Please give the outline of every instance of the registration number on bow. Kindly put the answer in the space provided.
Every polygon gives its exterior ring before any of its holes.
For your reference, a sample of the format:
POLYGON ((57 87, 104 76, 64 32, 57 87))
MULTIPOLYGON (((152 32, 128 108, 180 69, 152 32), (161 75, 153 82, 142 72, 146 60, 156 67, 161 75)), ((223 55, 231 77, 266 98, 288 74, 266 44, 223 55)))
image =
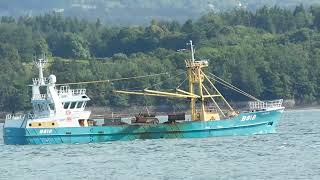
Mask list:
POLYGON ((241 121, 245 121, 254 120, 256 119, 256 115, 250 115, 246 116, 243 116, 241 120, 241 121))

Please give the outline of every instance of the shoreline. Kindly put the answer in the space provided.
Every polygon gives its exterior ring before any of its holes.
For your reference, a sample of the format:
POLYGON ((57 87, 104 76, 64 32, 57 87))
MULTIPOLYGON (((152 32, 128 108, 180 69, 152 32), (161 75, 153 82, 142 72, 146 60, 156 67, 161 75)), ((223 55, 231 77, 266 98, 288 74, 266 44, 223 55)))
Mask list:
MULTIPOLYGON (((100 107, 88 107, 88 108, 92 113, 91 118, 102 118, 114 116, 115 117, 119 116, 126 117, 132 116, 139 113, 140 112, 145 112, 150 111, 148 112, 152 113, 156 112, 157 115, 162 115, 170 113, 184 112, 188 112, 188 109, 183 109, 172 111, 173 108, 169 106, 165 106, 161 107, 157 106, 150 106, 147 108, 144 106, 134 106, 136 107, 120 108, 100 107)), ((320 105, 296 105, 292 106, 284 106, 287 108, 284 110, 288 111, 297 110, 297 111, 302 110, 320 110, 320 105)), ((11 114, 8 112, 0 112, 0 123, 4 123, 6 114, 11 114)))

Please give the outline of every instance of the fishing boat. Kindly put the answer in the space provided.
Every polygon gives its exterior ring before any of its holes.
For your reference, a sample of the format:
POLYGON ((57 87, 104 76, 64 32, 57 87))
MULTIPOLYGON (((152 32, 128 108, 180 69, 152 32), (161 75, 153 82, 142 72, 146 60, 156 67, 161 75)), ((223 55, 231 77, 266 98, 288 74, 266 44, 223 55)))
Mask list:
POLYGON ((262 101, 248 94, 218 77, 213 74, 208 75, 204 73, 204 68, 208 66, 208 60, 195 60, 192 40, 190 42, 191 59, 185 60, 188 86, 188 90, 183 90, 177 87, 174 92, 166 92, 148 89, 133 92, 129 91, 119 90, 113 92, 134 95, 153 96, 186 99, 190 104, 190 113, 171 114, 167 115, 164 121, 157 116, 148 114, 140 114, 127 121, 121 118, 117 118, 105 119, 103 124, 99 124, 94 120, 90 119, 91 112, 86 109, 86 104, 90 99, 86 93, 86 89, 71 89, 69 86, 56 84, 56 76, 50 75, 47 79, 43 75, 43 69, 47 59, 40 59, 35 63, 39 71, 39 77, 33 79, 31 101, 33 108, 31 113, 23 115, 17 115, 11 114, 7 115, 4 125, 4 144, 48 144, 71 143, 86 143, 122 140, 149 139, 172 138, 201 138, 223 136, 246 135, 274 133, 278 122, 285 108, 282 105, 282 100, 266 101, 262 101), (236 111, 226 100, 215 85, 216 82, 223 84, 236 91, 254 99, 256 101, 250 102, 248 110, 241 112, 236 111))

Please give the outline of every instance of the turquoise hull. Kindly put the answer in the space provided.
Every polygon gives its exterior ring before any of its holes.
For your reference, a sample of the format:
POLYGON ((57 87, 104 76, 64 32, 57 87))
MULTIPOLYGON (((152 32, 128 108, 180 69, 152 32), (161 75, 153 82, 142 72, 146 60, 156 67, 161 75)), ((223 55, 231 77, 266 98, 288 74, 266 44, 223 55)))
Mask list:
POLYGON ((103 126, 80 127, 60 128, 4 128, 4 144, 48 144, 71 143, 84 143, 101 142, 123 140, 148 139, 173 138, 198 138, 224 136, 245 135, 275 133, 275 128, 281 116, 283 109, 276 109, 278 110, 251 112, 249 113, 243 113, 233 118, 216 121, 189 121, 173 124, 165 124, 125 125, 103 126))

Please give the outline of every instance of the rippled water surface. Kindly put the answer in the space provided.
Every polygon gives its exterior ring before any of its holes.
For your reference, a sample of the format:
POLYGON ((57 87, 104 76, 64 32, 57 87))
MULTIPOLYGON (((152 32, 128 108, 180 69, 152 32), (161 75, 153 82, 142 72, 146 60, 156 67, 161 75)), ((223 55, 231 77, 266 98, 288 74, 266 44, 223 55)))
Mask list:
POLYGON ((320 110, 298 110, 286 112, 280 122, 276 134, 250 136, 195 139, 177 139, 143 140, 77 145, 39 145, 13 146, 3 145, 2 132, 2 127, 0 133, 0 179, 37 179, 41 180, 60 179, 164 179, 281 179, 320 179, 320 110))

